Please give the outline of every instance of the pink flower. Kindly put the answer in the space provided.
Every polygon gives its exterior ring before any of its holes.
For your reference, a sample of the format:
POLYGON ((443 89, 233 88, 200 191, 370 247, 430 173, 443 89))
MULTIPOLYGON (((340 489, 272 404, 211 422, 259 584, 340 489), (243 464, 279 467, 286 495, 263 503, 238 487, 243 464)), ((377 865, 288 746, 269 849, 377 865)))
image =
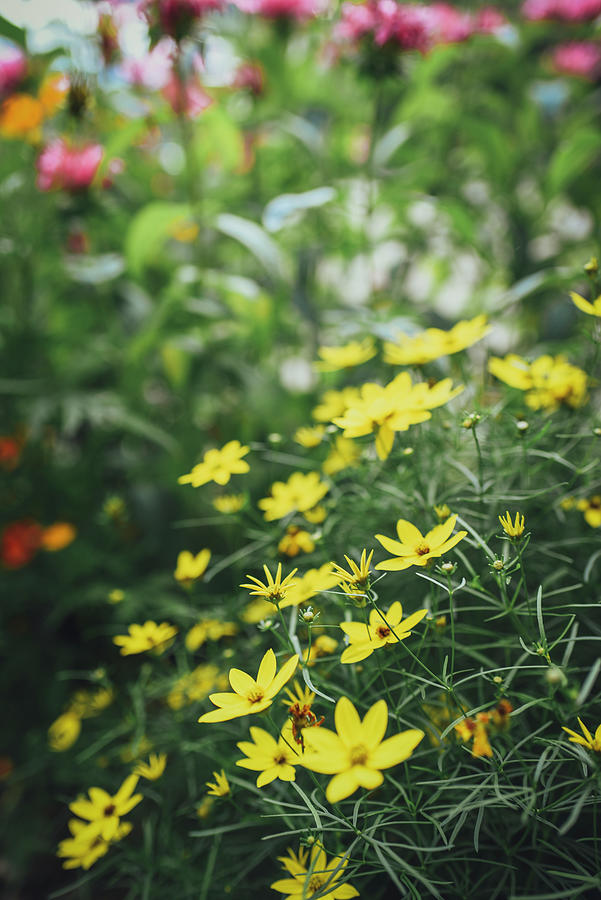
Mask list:
POLYGON ((4 42, 0 44, 0 95, 9 93, 16 87, 26 74, 27 68, 27 62, 24 53, 15 45, 4 42))
POLYGON ((175 50, 175 43, 169 38, 164 38, 149 52, 142 57, 125 59, 122 64, 121 69, 123 75, 128 82, 135 85, 142 86, 150 90, 160 90, 168 84, 172 74, 173 58, 175 50))
POLYGON ((247 90, 255 96, 259 96, 263 93, 265 80, 263 69, 259 63, 246 62, 241 64, 235 71, 232 87, 239 90, 247 90))
POLYGON ((68 191, 78 191, 87 188, 93 180, 99 167, 103 154, 103 148, 98 144, 89 144, 79 148, 70 147, 64 139, 60 138, 51 142, 44 148, 37 161, 36 166, 38 171, 37 186, 41 191, 49 191, 55 189, 60 189, 68 191))
POLYGON ((162 90, 163 95, 176 114, 184 114, 190 118, 197 118, 213 101, 204 91, 196 75, 192 75, 184 83, 173 70, 169 80, 162 90))
POLYGON ((324 10, 324 3, 319 0, 234 0, 236 6, 246 13, 260 15, 264 17, 273 19, 284 18, 301 20, 314 17, 324 10))
POLYGON ((179 41, 189 33, 195 22, 208 12, 222 9, 224 0, 142 0, 138 9, 145 15, 151 28, 160 28, 164 34, 168 35, 179 41))
POLYGON ((558 73, 580 77, 590 80, 595 80, 601 73, 601 45, 591 42, 570 42, 558 46, 553 53, 551 61, 553 67, 558 73))
POLYGON ((475 22, 469 14, 459 10, 446 3, 435 3, 430 8, 431 17, 430 28, 435 37, 435 43, 456 43, 466 41, 475 31, 475 22))
POLYGON ((430 25, 432 18, 429 7, 424 6, 402 5, 393 0, 368 0, 367 4, 361 5, 350 2, 343 2, 341 10, 342 18, 335 30, 335 35, 340 38, 356 42, 369 35, 377 46, 383 46, 387 44, 397 45, 400 49, 415 49, 425 52, 431 42, 430 25))
POLYGON ((476 31, 479 33, 492 33, 508 24, 505 15, 494 7, 486 7, 478 11, 475 20, 476 31))
POLYGON ((526 18, 534 21, 549 20, 555 20, 576 22, 592 20, 601 14, 601 0, 525 0, 521 11, 526 18))

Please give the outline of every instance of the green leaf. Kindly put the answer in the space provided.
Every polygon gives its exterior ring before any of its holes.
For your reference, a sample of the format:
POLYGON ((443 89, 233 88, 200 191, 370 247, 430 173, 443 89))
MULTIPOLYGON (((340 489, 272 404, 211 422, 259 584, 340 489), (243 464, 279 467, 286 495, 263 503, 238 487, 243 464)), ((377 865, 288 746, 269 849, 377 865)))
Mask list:
POLYGON ((598 156, 601 144, 601 137, 598 130, 593 128, 575 130, 565 141, 563 141, 552 156, 547 175, 547 186, 549 195, 553 195, 567 187, 572 181, 587 170, 598 156))
POLYGON ((140 275, 147 264, 156 257, 174 225, 180 221, 191 218, 192 214, 191 206, 186 203, 153 202, 142 208, 133 218, 129 227, 125 241, 125 252, 128 265, 134 275, 140 275))

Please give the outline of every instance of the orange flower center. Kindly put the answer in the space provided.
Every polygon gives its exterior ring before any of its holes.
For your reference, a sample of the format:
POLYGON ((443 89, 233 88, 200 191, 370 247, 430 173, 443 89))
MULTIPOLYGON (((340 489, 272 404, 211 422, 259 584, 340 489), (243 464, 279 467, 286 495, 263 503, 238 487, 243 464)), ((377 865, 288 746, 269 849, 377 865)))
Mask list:
POLYGON ((247 695, 247 700, 253 703, 257 703, 263 700, 264 696, 264 692, 261 688, 257 687, 252 689, 247 695))
POLYGON ((287 758, 285 753, 286 752, 282 751, 275 756, 274 755, 273 761, 275 765, 283 765, 287 764, 287 758))
POLYGON ((376 629, 376 634, 380 639, 384 639, 389 636, 391 632, 390 628, 383 626, 378 626, 376 629))
POLYGON ((321 875, 312 875, 309 881, 308 888, 311 895, 319 891, 325 882, 325 877, 321 875))
POLYGON ((368 750, 364 745, 360 744, 352 748, 350 754, 350 758, 352 765, 365 765, 368 757, 368 750))
POLYGON ((415 548, 415 552, 418 556, 422 556, 427 554, 430 553, 430 549, 428 545, 424 543, 422 543, 415 548))
POLYGON ((105 817, 111 817, 114 815, 115 811, 116 808, 114 804, 110 804, 104 809, 104 813, 103 813, 105 817))

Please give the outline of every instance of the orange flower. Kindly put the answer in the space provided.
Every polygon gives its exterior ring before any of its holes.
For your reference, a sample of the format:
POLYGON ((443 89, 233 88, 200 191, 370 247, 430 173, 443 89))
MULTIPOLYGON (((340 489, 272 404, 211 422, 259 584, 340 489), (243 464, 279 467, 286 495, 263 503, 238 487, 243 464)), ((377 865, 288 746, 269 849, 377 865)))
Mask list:
POLYGON ((13 138, 22 138, 34 142, 40 138, 40 127, 44 117, 44 108, 41 102, 30 94, 18 93, 6 99, 0 109, 0 132, 4 137, 13 138))
POLYGON ((42 534, 42 528, 38 523, 32 520, 22 520, 11 523, 5 527, 0 538, 0 560, 5 567, 11 569, 21 568, 31 561, 39 548, 42 534))
POLYGON ((75 528, 71 523, 65 522, 57 522, 52 525, 44 529, 41 536, 41 545, 44 550, 52 552, 61 550, 68 546, 75 539, 77 532, 75 528))
POLYGON ((65 100, 70 87, 68 77, 62 73, 54 73, 46 77, 42 83, 38 92, 38 98, 43 108, 45 116, 48 117, 52 115, 61 107, 65 100))
POLYGON ((7 471, 11 471, 18 466, 22 448, 22 443, 17 437, 11 436, 0 436, 0 467, 7 471))

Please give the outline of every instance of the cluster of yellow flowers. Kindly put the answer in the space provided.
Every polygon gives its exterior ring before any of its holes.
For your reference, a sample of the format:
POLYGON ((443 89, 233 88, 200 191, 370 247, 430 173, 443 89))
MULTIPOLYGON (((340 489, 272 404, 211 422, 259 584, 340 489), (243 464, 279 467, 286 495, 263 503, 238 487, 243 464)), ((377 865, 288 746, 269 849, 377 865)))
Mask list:
POLYGON ((503 359, 493 356, 489 361, 488 368, 492 375, 510 386, 525 392, 525 401, 532 410, 555 410, 562 404, 575 408, 582 406, 588 399, 587 391, 588 379, 584 371, 570 364, 563 355, 554 356, 544 355, 529 363, 517 354, 509 354, 503 359))
POLYGON ((114 698, 113 690, 107 688, 100 688, 92 693, 81 690, 76 692, 65 711, 50 726, 48 732, 48 740, 50 748, 54 751, 62 752, 68 749, 73 745, 80 735, 82 719, 89 718, 97 715, 110 705, 114 698))

